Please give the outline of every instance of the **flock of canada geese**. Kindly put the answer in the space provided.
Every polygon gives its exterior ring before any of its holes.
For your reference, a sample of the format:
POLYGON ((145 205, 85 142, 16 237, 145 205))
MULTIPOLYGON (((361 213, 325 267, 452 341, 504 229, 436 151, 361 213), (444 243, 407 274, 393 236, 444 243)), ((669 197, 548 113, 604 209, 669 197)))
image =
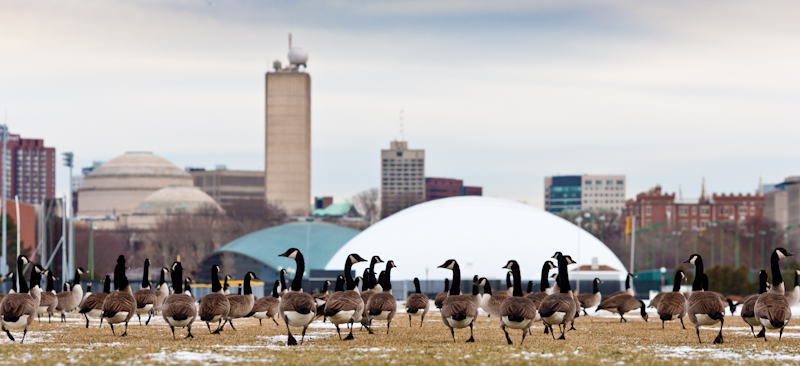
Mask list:
MULTIPOLYGON (((150 260, 145 260, 141 290, 132 291, 127 279, 125 257, 120 254, 114 272, 114 292, 108 275, 103 280, 104 292, 83 292, 79 281, 84 269, 77 268, 71 286, 66 284, 63 292, 56 293, 54 286, 55 275, 21 254, 17 259, 17 273, 8 277, 18 276, 20 284, 0 299, 0 323, 10 340, 15 341, 9 329, 24 328, 22 342, 35 317, 47 315, 49 322, 54 312, 60 312, 62 322, 66 322, 64 314, 77 311, 85 317, 87 329, 92 318, 106 321, 116 337, 115 325, 125 327, 122 337, 127 335, 128 324, 135 313, 140 324, 142 316, 147 316, 144 325, 148 325, 153 316, 160 314, 169 326, 175 339, 175 328, 187 328, 186 338, 193 338, 191 328, 195 321, 205 322, 210 333, 219 334, 227 324, 235 331, 233 320, 248 317, 263 319, 283 320, 287 328, 288 345, 298 345, 290 327, 302 328, 301 345, 310 324, 319 317, 335 326, 340 339, 352 341, 356 323, 373 335, 372 320, 386 321, 388 333, 398 305, 392 292, 391 271, 397 266, 390 259, 379 276, 375 277, 375 265, 384 261, 374 255, 362 277, 352 278, 351 269, 354 264, 367 261, 356 253, 347 256, 343 275, 338 276, 333 293, 327 293, 330 282, 326 281, 322 293, 311 295, 302 290, 302 275, 305 270, 304 257, 298 249, 293 248, 280 255, 296 261, 296 275, 288 289, 285 284, 283 270, 270 295, 258 299, 252 294, 251 281, 259 278, 248 271, 238 294, 228 292, 228 275, 220 282, 220 266, 211 267, 212 291, 197 302, 191 291, 192 279, 183 277, 181 262, 174 262, 170 268, 161 268, 160 282, 153 287, 148 278, 150 260), (24 269, 31 263, 30 286, 24 279, 24 269), (340 325, 347 325, 350 333, 342 339, 340 325), (43 275, 46 280, 46 291, 40 288, 43 275), (171 275, 171 287, 165 281, 171 275)), ((542 267, 540 291, 533 291, 533 282, 529 280, 527 292, 523 292, 520 265, 512 259, 502 268, 508 269, 507 291, 494 291, 486 278, 473 276, 472 294, 461 294, 461 270, 456 260, 450 259, 437 268, 452 270, 452 281, 445 279, 445 291, 435 296, 434 303, 455 342, 455 330, 469 328, 471 337, 465 342, 474 342, 473 327, 479 308, 498 319, 508 344, 512 344, 508 329, 521 330, 521 345, 535 323, 542 322, 545 333, 556 339, 553 326, 557 324, 561 340, 569 330, 574 330, 574 320, 589 307, 620 314, 620 322, 627 322, 623 315, 640 308, 642 319, 649 321, 644 302, 635 298, 631 286, 632 274, 627 275, 626 289, 603 298, 598 289, 599 279, 593 280, 593 292, 575 295, 570 288, 568 265, 577 263, 569 256, 557 251, 542 267), (549 271, 558 268, 553 288, 549 287, 549 271)), ((750 326, 753 336, 766 338, 766 329, 780 329, 779 340, 791 317, 791 307, 800 301, 799 285, 787 296, 779 265, 779 260, 793 255, 782 248, 776 248, 771 257, 772 284, 768 284, 766 270, 759 273, 760 291, 736 304, 719 293, 708 290, 708 278, 704 273, 702 257, 693 253, 686 262, 696 267, 692 290, 687 296, 680 292, 681 283, 687 278, 682 270, 676 272, 673 291, 660 293, 651 302, 662 322, 679 320, 684 328, 683 318, 688 315, 701 343, 699 327, 720 325, 715 343, 722 343, 726 305, 732 313, 742 305, 741 316, 750 326), (757 335, 752 327, 759 327, 762 331, 757 335)), ((412 317, 420 317, 420 328, 430 307, 429 297, 421 292, 419 279, 414 278, 415 292, 408 296, 404 306, 412 327, 412 317)))

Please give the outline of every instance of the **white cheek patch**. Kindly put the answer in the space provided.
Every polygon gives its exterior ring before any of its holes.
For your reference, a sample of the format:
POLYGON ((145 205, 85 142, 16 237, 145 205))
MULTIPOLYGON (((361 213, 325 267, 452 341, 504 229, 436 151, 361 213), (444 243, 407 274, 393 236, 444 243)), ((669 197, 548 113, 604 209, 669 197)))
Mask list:
POLYGON ((780 251, 777 252, 779 259, 784 259, 785 257, 785 255, 780 251))
POLYGON ((289 255, 290 260, 291 259, 295 259, 297 254, 296 250, 295 252, 291 252, 293 253, 289 255))

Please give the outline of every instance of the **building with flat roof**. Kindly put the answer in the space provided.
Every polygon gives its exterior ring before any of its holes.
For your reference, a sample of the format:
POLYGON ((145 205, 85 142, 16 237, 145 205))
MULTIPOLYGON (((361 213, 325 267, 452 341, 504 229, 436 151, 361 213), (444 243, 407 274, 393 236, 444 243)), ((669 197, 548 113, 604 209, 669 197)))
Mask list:
POLYGON ((449 197, 466 196, 482 196, 482 187, 472 186, 463 186, 463 180, 447 178, 427 177, 425 179, 426 201, 449 197))
POLYGON ((265 200, 265 178, 264 171, 220 170, 215 170, 207 171, 204 169, 193 168, 188 171, 191 175, 194 182, 194 186, 199 188, 211 197, 224 208, 239 201, 265 200))
POLYGON ((12 199, 18 195, 21 202, 32 204, 41 204, 43 198, 47 199, 55 197, 55 149, 44 146, 43 139, 26 139, 11 133, 6 147, 9 154, 6 158, 6 181, 0 183, 7 185, 6 198, 12 199))
POLYGON ((545 210, 554 213, 565 211, 611 211, 622 212, 625 206, 626 179, 624 175, 575 175, 573 176, 561 176, 545 177, 545 210))
POLYGON ((291 216, 309 216, 311 206, 311 130, 310 107, 311 80, 309 74, 304 71, 308 55, 299 47, 292 47, 290 35, 289 48, 290 65, 284 68, 278 60, 273 65, 274 70, 266 73, 265 88, 265 196, 268 201, 280 205, 291 216))
POLYGON ((390 149, 381 151, 381 216, 385 218, 403 209, 425 201, 425 184, 424 179, 425 155, 424 150, 409 150, 405 141, 393 141, 390 145, 390 149))
POLYGON ((776 223, 781 228, 785 228, 791 226, 800 227, 800 176, 787 177, 782 183, 775 184, 773 190, 765 194, 765 210, 764 214, 767 219, 776 223))

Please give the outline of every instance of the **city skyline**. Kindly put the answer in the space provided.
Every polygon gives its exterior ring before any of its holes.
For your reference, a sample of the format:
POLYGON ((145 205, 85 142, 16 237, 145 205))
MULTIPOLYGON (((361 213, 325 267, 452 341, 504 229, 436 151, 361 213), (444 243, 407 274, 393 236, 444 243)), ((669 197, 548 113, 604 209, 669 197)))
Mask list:
MULTIPOLYGON (((484 195, 512 199, 543 207, 543 176, 610 173, 627 175, 626 200, 658 184, 685 197, 698 197, 703 176, 710 192, 753 193, 761 176, 765 183, 776 183, 791 175, 798 153, 791 148, 800 131, 792 104, 800 76, 792 65, 799 32, 783 4, 596 4, 576 3, 552 5, 457 3, 403 5, 354 3, 337 9, 328 4, 175 4, 87 3, 80 8, 58 3, 5 5, 0 15, 0 29, 5 35, 0 52, 6 66, 1 71, 0 101, 12 133, 40 139, 60 152, 73 151, 78 168, 131 151, 152 151, 182 167, 226 164, 232 169, 264 170, 263 75, 277 58, 286 64, 287 32, 310 53, 308 71, 314 75, 312 107, 312 196, 332 195, 340 202, 367 188, 380 187, 377 153, 392 139, 405 139, 426 152, 426 176, 455 177, 484 187, 484 195), (404 136, 399 133, 399 110, 404 110, 404 136), (129 16, 125 22, 111 21, 122 12, 129 16)), ((58 193, 69 189, 68 171, 58 162, 58 193)))

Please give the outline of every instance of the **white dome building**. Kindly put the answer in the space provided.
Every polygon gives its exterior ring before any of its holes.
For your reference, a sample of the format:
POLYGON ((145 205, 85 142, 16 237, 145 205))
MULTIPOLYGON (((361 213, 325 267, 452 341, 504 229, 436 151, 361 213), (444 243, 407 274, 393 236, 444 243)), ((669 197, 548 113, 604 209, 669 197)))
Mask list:
MULTIPOLYGON (((326 270, 342 270, 347 254, 357 253, 368 260, 374 255, 378 255, 384 260, 394 260, 397 267, 392 270, 392 281, 409 281, 416 277, 423 281, 427 279, 436 283, 452 276, 452 271, 436 268, 449 259, 457 259, 462 271, 462 284, 471 282, 473 275, 495 279, 505 279, 507 270, 502 268, 511 259, 518 260, 524 281, 533 280, 539 285, 542 266, 556 251, 560 251, 582 265, 581 273, 576 273, 577 265, 570 265, 570 280, 581 279, 583 292, 591 288, 590 280, 596 277, 617 284, 624 282, 627 269, 608 247, 592 235, 574 224, 548 212, 525 204, 497 198, 465 196, 441 199, 419 204, 401 211, 375 224, 353 238, 334 255, 326 266, 326 270)), ((353 267, 359 276, 369 263, 360 263, 353 267)), ((380 263, 377 268, 384 269, 380 263)))

